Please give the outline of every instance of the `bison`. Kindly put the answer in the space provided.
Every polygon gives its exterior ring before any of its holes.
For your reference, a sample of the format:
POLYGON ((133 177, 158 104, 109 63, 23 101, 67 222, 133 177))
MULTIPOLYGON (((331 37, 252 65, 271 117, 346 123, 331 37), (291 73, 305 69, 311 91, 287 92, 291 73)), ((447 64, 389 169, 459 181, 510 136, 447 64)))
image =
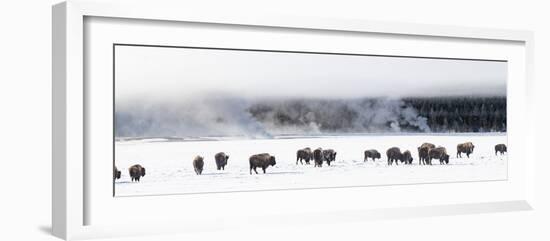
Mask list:
POLYGON ((462 157, 461 155, 462 153, 466 153, 466 154, 469 159, 469 155, 473 153, 474 147, 475 147, 472 142, 465 142, 467 143, 458 144, 457 147, 457 159, 458 157, 462 157))
POLYGON ((364 151, 364 162, 368 160, 368 158, 372 158, 373 161, 375 161, 375 159, 380 159, 381 157, 381 155, 377 150, 371 149, 369 150, 364 151))
POLYGON ((503 155, 506 151, 507 153, 507 146, 504 144, 497 144, 497 146, 496 144, 494 148, 495 150, 495 155, 497 155, 499 153, 503 155))
POLYGON ((388 164, 388 165, 392 165, 395 160, 396 165, 398 165, 398 161, 402 159, 402 154, 399 148, 397 147, 393 147, 389 149, 388 149, 386 153, 387 154, 388 164))
POLYGON ((204 164, 204 158, 201 156, 196 156, 193 161, 193 164, 194 170, 197 175, 201 175, 203 170, 204 164))
POLYGON ((301 164, 303 164, 302 160, 304 160, 306 164, 310 164, 310 160, 313 159, 313 154, 310 148, 309 147, 302 149, 298 150, 296 156, 297 156, 296 163, 297 166, 299 160, 301 164))
POLYGON ((121 171, 118 170, 116 166, 114 166, 113 173, 113 180, 120 179, 121 177, 121 171))
POLYGON ((324 161, 323 150, 320 148, 318 148, 314 150, 313 153, 314 166, 317 167, 322 167, 323 159, 324 161))
POLYGON ((425 165, 430 164, 432 164, 428 162, 429 160, 429 158, 428 153, 430 149, 435 148, 435 145, 431 143, 424 143, 419 147, 418 147, 419 163, 420 165, 425 164, 425 165))
POLYGON ((146 172, 145 173, 145 168, 138 164, 134 165, 129 168, 129 174, 133 183, 134 179, 135 181, 139 182, 141 177, 145 176, 146 172))
POLYGON ((258 173, 256 170, 257 167, 261 167, 263 171, 264 175, 266 173, 266 169, 270 166, 272 166, 276 165, 276 161, 275 156, 271 156, 270 154, 266 153, 260 153, 262 154, 257 154, 250 156, 249 160, 250 168, 250 174, 252 174, 252 169, 257 175, 258 173))
POLYGON ((438 148, 434 148, 430 149, 428 154, 429 156, 429 162, 431 165, 431 160, 434 159, 439 159, 441 165, 442 164, 448 164, 449 162, 449 156, 447 153, 446 148, 442 147, 436 147, 438 148))
POLYGON ((413 158, 411 152, 408 150, 406 150, 402 155, 401 162, 404 162, 406 164, 412 164, 413 158))
POLYGON ((220 152, 215 155, 215 160, 217 168, 217 170, 224 170, 224 168, 227 164, 228 159, 229 157, 229 155, 227 155, 223 152, 220 152))
POLYGON ((328 166, 330 166, 330 163, 334 161, 335 161, 336 156, 337 152, 336 152, 332 149, 326 149, 322 151, 322 154, 324 159, 327 163, 328 166))
POLYGON ((430 164, 429 161, 429 154, 428 156, 429 150, 432 148, 426 147, 421 147, 423 146, 417 148, 418 152, 419 160, 419 165, 426 165, 430 164))

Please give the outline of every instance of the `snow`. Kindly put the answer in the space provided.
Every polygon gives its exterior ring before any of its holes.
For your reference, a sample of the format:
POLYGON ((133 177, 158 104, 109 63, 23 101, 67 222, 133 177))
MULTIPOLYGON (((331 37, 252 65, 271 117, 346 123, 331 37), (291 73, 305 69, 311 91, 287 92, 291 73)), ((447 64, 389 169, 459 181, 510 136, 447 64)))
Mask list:
POLYGON ((269 190, 315 188, 430 183, 503 180, 507 179, 507 154, 495 156, 494 145, 506 142, 506 135, 499 133, 486 134, 430 135, 362 135, 303 137, 297 136, 268 139, 222 138, 211 138, 184 140, 167 138, 116 140, 116 165, 122 172, 122 178, 115 181, 116 196, 176 194, 269 190), (296 151, 304 147, 333 149, 337 152, 336 161, 329 166, 324 163, 322 168, 315 168, 312 161, 310 165, 296 165, 296 151), (446 147, 451 158, 449 165, 440 165, 438 160, 434 160, 432 166, 419 165, 417 149, 423 142, 429 142, 446 147), (276 156, 277 165, 268 167, 266 175, 258 168, 259 175, 249 173, 249 164, 248 159, 250 155, 266 152, 276 156), (388 166, 385 154, 387 149, 394 146, 412 152, 414 158, 413 165, 388 166), (134 164, 140 164, 146 168, 146 174, 139 183, 130 181, 127 168, 134 164), (463 154, 462 158, 456 158, 456 144, 471 141, 475 146, 474 153, 468 158, 463 154), (213 155, 222 151, 230 156, 225 170, 217 171, 213 155), (198 177, 193 170, 192 160, 198 154, 205 158, 204 173, 198 177), (363 161, 363 152, 368 149, 376 149, 382 154, 382 159, 363 161))

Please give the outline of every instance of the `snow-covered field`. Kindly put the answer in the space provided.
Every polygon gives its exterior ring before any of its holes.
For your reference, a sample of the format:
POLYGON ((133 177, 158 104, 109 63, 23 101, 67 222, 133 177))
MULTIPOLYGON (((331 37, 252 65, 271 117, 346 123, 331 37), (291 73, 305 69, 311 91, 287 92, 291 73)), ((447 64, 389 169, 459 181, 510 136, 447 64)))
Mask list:
POLYGON ((377 136, 371 135, 351 136, 295 137, 255 140, 234 138, 217 138, 205 140, 149 139, 116 141, 116 166, 122 170, 122 177, 115 182, 116 196, 171 194, 286 189, 404 184, 473 181, 502 180, 507 178, 507 155, 494 156, 494 144, 507 143, 505 134, 493 134, 451 135, 397 135, 377 136), (316 168, 312 165, 296 165, 296 151, 304 147, 317 148, 331 148, 338 152, 336 162, 328 166, 324 164, 322 168, 316 168), (419 166, 418 161, 417 147, 424 142, 429 142, 446 147, 451 158, 449 165, 440 165, 438 160, 434 160, 432 166, 419 166), (268 168, 265 175, 258 169, 259 174, 250 175, 248 159, 250 155, 265 152, 275 155, 277 164, 268 168), (392 146, 400 147, 402 151, 407 149, 411 151, 414 158, 413 165, 388 166, 385 151, 392 146), (130 181, 127 168, 134 164, 140 164, 146 168, 146 174, 139 183, 130 181), (469 157, 456 158, 456 144, 471 141, 475 146, 474 154, 469 157), (217 171, 213 155, 222 151, 229 155, 228 164, 224 171, 217 171), (193 169, 192 160, 198 154, 205 158, 204 174, 197 176, 193 169), (376 161, 363 162, 363 152, 367 149, 376 149, 382 154, 382 158, 376 161))

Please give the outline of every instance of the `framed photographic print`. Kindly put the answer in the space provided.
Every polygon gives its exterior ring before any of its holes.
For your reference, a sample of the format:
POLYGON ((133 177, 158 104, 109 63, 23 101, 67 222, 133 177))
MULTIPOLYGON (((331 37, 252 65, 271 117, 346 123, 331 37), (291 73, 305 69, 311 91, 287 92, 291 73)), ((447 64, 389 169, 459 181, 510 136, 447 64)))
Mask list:
POLYGON ((507 62, 502 60, 437 58, 271 50, 139 45, 115 43, 114 47, 114 134, 115 196, 199 193, 424 183, 472 181, 507 180, 506 94, 507 62), (266 175, 256 176, 259 168, 266 175), (129 166, 131 171, 122 173, 129 166))
POLYGON ((53 113, 54 131, 53 162, 53 227, 55 235, 67 239, 91 238, 117 235, 200 231, 262 224, 281 225, 308 222, 342 221, 532 209, 534 164, 530 104, 533 34, 525 31, 500 30, 408 24, 266 16, 212 16, 191 10, 178 3, 157 6, 153 3, 102 3, 83 1, 70 1, 53 6, 53 113))

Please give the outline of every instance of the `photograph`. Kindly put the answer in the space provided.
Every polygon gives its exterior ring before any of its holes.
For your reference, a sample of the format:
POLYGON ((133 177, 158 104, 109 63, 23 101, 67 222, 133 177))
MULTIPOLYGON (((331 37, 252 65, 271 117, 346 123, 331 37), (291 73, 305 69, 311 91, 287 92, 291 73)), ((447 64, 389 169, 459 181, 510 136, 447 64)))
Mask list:
POLYGON ((113 192, 115 197, 134 196, 311 189, 467 182, 503 181, 508 179, 507 138, 507 84, 508 64, 507 60, 444 58, 439 57, 379 55, 365 53, 311 52, 296 50, 216 48, 210 47, 113 44, 113 95, 114 101, 113 126, 113 192))

